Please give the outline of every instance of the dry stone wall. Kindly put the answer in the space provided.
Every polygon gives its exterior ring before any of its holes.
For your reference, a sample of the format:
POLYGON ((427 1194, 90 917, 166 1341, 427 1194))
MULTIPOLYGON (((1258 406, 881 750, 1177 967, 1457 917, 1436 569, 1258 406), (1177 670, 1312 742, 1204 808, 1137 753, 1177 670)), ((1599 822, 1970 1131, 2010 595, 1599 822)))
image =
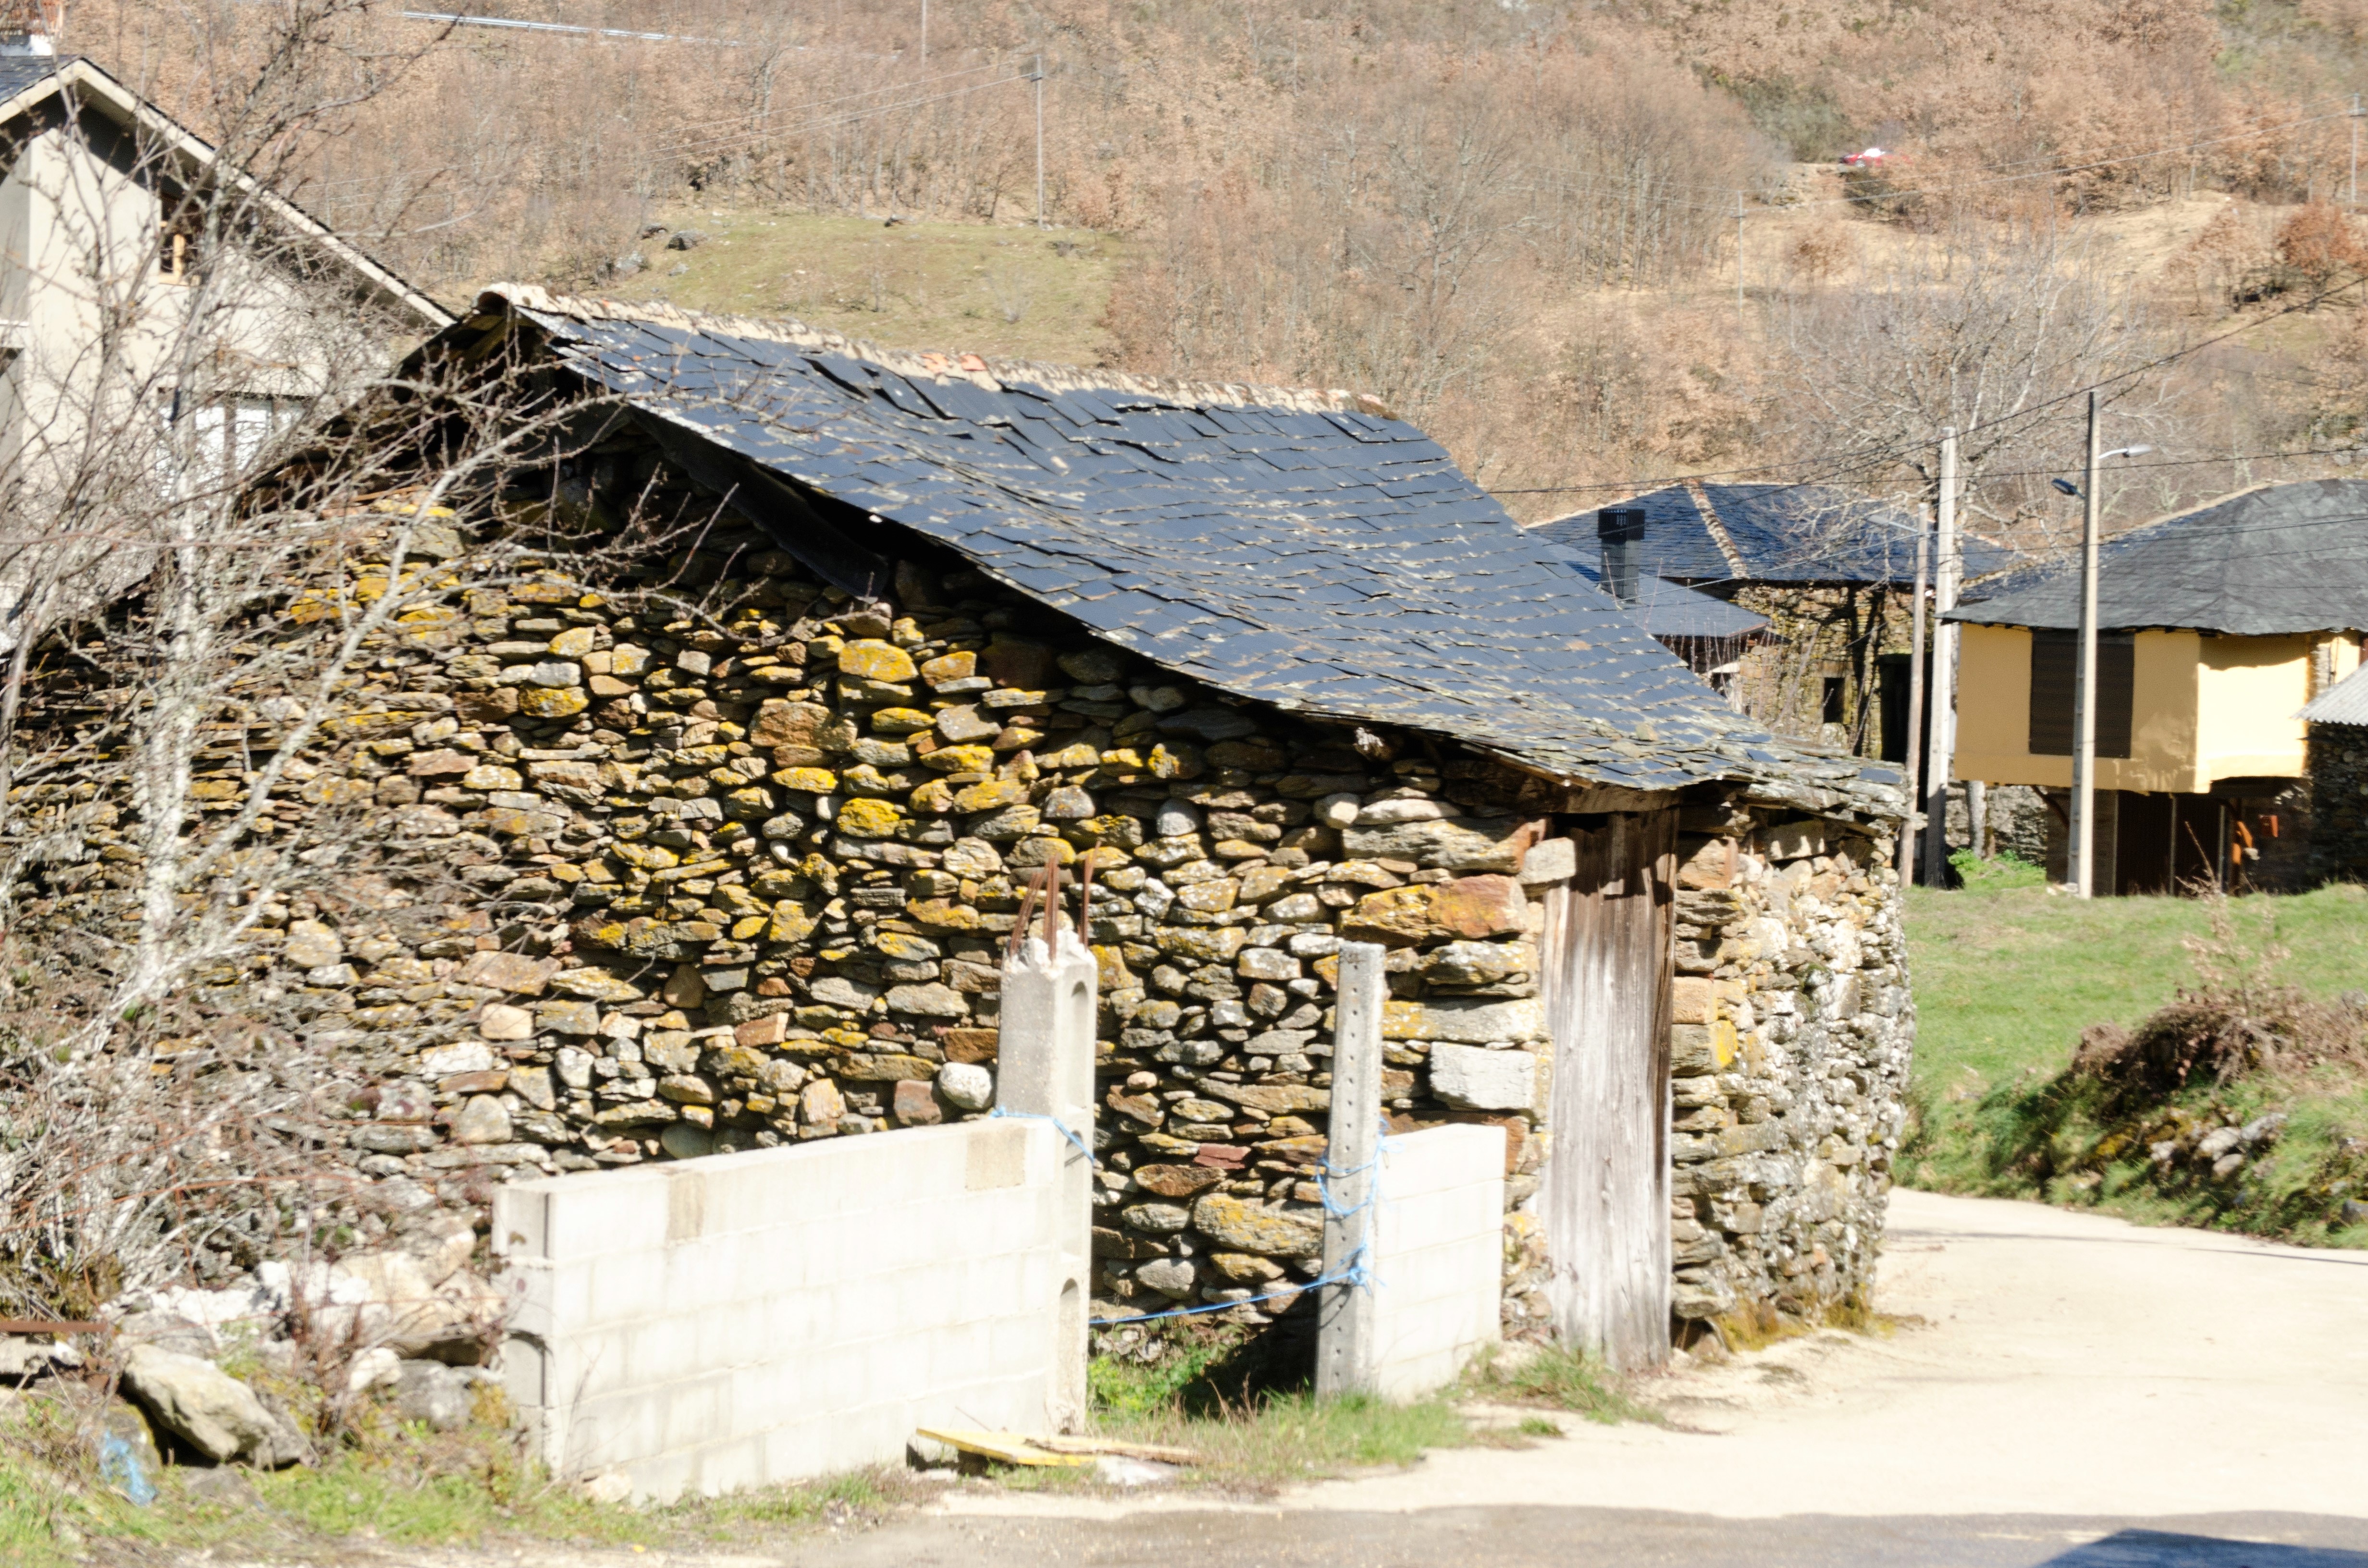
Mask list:
MULTIPOLYGON (((902 563, 892 603, 858 605, 749 532, 588 582, 556 554, 489 586, 472 577, 472 533, 459 518, 427 541, 450 603, 406 613, 346 685, 343 712, 278 790, 256 839, 344 859, 335 885, 261 907, 248 956, 207 972, 201 1001, 231 1013, 263 996, 349 1076, 346 1161, 404 1208, 481 1206, 489 1176, 593 1169, 973 1118, 992 1104, 1000 958, 1030 879, 1050 861, 1093 879, 1087 934, 1101 971, 1096 1296, 1120 1316, 1288 1294, 1318 1272, 1331 998, 1343 938, 1389 948, 1387 1111, 1394 1128, 1486 1121, 1508 1131, 1507 1315, 1516 1326, 1546 1322, 1537 1193, 1549 1058, 1540 990, 1542 784, 1454 745, 1401 733, 1317 723, 1233 701, 1067 629, 1057 615, 946 559, 902 563)), ((1678 1145, 1682 1310, 1844 1295, 1865 1277, 1876 1237, 1909 1032, 1892 888, 1856 840, 1719 806, 1681 897, 1678 1145)), ((36 829, 76 824, 92 854, 51 869, 23 915, 35 926, 123 931, 136 861, 100 760, 21 791, 36 829)), ((221 729, 198 790, 209 811, 236 808, 286 716, 280 695, 257 689, 221 729)), ((64 733, 97 698, 52 688, 42 711, 64 733)), ((306 597, 252 631, 293 631, 335 607, 306 597)), ((353 592, 386 569, 357 550, 353 592)), ((1255 1324, 1288 1301, 1234 1309, 1255 1324)))
POLYGON ((2308 824, 2319 878, 2368 881, 2368 726, 2313 723, 2308 730, 2308 824))
POLYGON ((1681 817, 1673 1017, 1673 1309, 1682 1319, 1715 1319, 1739 1311, 1810 1316, 1861 1296, 1871 1281, 1902 1129, 1914 1028, 1896 880, 1882 836, 1847 824, 1700 806, 1681 817))

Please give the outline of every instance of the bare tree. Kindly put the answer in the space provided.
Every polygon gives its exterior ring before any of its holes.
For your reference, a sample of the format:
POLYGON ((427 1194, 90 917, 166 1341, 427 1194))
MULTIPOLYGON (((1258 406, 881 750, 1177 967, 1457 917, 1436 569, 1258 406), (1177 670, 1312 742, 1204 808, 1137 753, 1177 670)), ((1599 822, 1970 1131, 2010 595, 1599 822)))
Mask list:
MULTIPOLYGON (((539 569, 529 537, 461 553, 455 505, 493 512, 570 445, 586 411, 547 408, 541 384, 481 366, 454 381, 432 360, 394 363, 394 338, 431 324, 271 191, 268 175, 335 127, 349 98, 343 29, 365 0, 293 0, 250 76, 217 85, 240 112, 213 157, 162 119, 63 115, 14 158, 19 207, 42 215, 24 260, 37 319, 0 386, 7 440, 0 451, 0 582, 6 611, 0 718, 0 1307, 84 1315, 125 1285, 152 1285, 268 1245, 295 1256, 371 1218, 329 1127, 373 1065, 325 1042, 298 963, 293 984, 271 978, 286 961, 336 962, 300 929, 313 913, 372 897, 398 870, 429 888, 442 875, 431 848, 356 832, 370 788, 320 769, 320 755, 392 721, 367 716, 386 671, 423 656, 461 616, 460 597, 539 569), (303 801, 301 831, 282 806, 303 801)), ((540 532, 565 532, 546 505, 540 532)))
POLYGON ((1937 478, 1936 439, 1943 426, 1956 427, 1967 506, 1998 525, 2036 517, 2039 545, 2051 544, 2050 509, 2034 506, 2049 473, 2065 472, 2078 449, 2088 386, 2101 386, 2118 442, 2158 434, 2169 419, 2168 382, 2157 366, 2166 344, 2152 324, 2144 296, 2098 257, 2084 233, 2047 222, 1998 238, 1966 227, 1905 250, 1896 262, 1866 267, 1850 285, 1783 300, 1772 309, 1770 383, 1777 428, 1804 469, 1870 492, 1925 496, 1937 478))

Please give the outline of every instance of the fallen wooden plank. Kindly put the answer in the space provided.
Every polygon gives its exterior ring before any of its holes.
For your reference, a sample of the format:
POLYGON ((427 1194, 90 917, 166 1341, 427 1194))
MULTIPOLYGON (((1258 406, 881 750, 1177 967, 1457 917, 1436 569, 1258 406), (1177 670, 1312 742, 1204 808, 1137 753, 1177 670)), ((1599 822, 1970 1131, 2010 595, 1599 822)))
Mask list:
POLYGON ((1092 1464, 1092 1455, 1056 1452, 1019 1433, 966 1429, 918 1428, 917 1436, 951 1446, 961 1451, 1014 1465, 1042 1467, 1083 1467, 1092 1464))
POLYGON ((1178 1448, 1099 1437, 1056 1436, 1032 1439, 1037 1446, 1060 1453, 1100 1455, 1105 1454, 1184 1465, 1196 1465, 1205 1462, 1203 1457, 1194 1450, 1178 1448))

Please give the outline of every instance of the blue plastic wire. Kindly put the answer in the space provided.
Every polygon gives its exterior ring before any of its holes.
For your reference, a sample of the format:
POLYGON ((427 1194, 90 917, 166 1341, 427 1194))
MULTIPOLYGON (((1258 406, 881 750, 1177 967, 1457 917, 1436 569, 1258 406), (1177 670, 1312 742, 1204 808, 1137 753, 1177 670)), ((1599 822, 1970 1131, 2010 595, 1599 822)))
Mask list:
MULTIPOLYGON (((1090 1326, 1109 1326, 1224 1312, 1275 1300, 1291 1299, 1326 1285, 1346 1283, 1365 1290, 1378 1288, 1365 1263, 1369 1244, 1360 1244, 1340 1273, 1323 1276, 1290 1290, 1276 1291, 1229 1301, 1117 1318, 1088 1319, 1090 1326)), ((1328 1179, 1343 1179, 1375 1170, 1389 1142, 1386 1117, 1374 1155, 1361 1165, 1345 1169, 1334 1167, 1327 1157, 1317 1166, 1316 1182, 1323 1209, 1332 1218, 1346 1219, 1373 1205, 1378 1195, 1378 1181, 1357 1204, 1344 1208, 1335 1200, 1328 1187, 1328 1179)))
POLYGON ((1068 1126, 1052 1115, 1010 1109, 998 1105, 989 1112, 990 1119, 1006 1118, 1034 1119, 1047 1122, 1054 1127, 1086 1157, 1089 1164, 1099 1168, 1099 1163, 1087 1143, 1068 1126))
POLYGON ((1372 1284, 1362 1259, 1364 1249, 1360 1246, 1347 1267, 1336 1274, 1326 1275, 1292 1290, 1269 1292, 1238 1300, 1117 1318, 1088 1319, 1090 1326, 1110 1326, 1231 1311, 1266 1301, 1294 1298, 1327 1285, 1345 1283, 1362 1289, 1371 1289, 1372 1284))

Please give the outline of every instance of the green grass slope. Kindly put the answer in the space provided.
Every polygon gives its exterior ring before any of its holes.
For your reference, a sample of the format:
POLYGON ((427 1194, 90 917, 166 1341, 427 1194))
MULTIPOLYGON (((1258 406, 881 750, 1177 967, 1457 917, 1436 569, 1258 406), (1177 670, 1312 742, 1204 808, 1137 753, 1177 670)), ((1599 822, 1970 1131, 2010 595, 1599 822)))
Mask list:
MULTIPOLYGON (((2145 1221, 2204 1224, 2323 1244, 2368 1245, 2368 1080, 2346 1068, 2254 1074, 2225 1083, 2201 1080, 2170 1096, 2141 1102, 2066 1073, 2082 1029, 2094 1023, 2136 1024, 2196 977, 2187 941, 2212 942, 2209 906, 2195 899, 2073 899, 2045 892, 2033 873, 1980 867, 1963 891, 1910 890, 1907 918, 1918 1028, 1913 1093, 1917 1116, 1899 1166, 1907 1183, 1933 1189, 2093 1206, 2145 1221), (2191 1158, 2166 1166, 2148 1153, 2166 1139, 2190 1145, 2214 1128, 2242 1126, 2274 1112, 2289 1119, 2276 1141, 2230 1176, 2215 1178, 2191 1158)), ((2283 950, 2275 977, 2326 1000, 2368 985, 2368 889, 2340 885, 2296 896, 2252 895, 2230 901, 2239 963, 2273 947, 2283 950)))
POLYGON ((1093 366, 1109 358, 1109 336, 1103 324, 1113 281, 1128 258, 1123 242, 1091 231, 945 222, 896 222, 742 206, 691 208, 663 217, 672 231, 697 230, 707 239, 689 251, 666 250, 667 234, 639 243, 647 269, 608 285, 609 295, 629 301, 660 300, 698 312, 798 319, 887 346, 1093 366))

